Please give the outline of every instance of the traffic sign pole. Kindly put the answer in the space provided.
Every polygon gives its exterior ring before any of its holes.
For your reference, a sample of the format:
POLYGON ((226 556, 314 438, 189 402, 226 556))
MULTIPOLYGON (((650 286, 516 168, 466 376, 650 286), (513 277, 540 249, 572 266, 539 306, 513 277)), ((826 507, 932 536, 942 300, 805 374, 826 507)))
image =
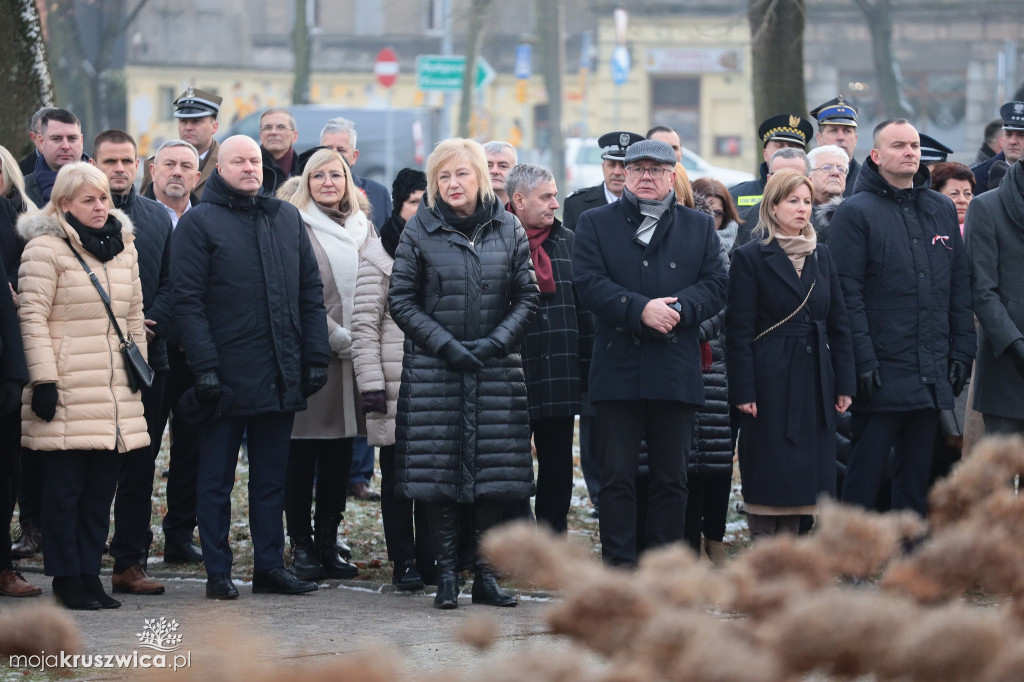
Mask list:
POLYGON ((394 177, 394 152, 393 87, 399 72, 399 65, 396 53, 388 46, 379 51, 375 65, 375 73, 378 81, 388 92, 388 103, 386 114, 385 128, 386 132, 385 139, 385 172, 387 181, 390 182, 394 177))

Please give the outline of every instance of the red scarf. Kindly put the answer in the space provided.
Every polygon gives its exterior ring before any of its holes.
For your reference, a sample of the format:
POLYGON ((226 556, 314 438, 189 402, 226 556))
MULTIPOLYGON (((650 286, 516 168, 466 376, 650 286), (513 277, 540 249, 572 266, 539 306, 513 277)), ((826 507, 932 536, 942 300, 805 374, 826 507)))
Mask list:
MULTIPOLYGON (((550 258, 541 246, 548 239, 552 226, 540 228, 533 228, 524 226, 528 237, 534 268, 540 291, 544 293, 554 293, 556 289, 550 258)), ((506 206, 506 210, 515 215, 515 207, 510 201, 506 206)))

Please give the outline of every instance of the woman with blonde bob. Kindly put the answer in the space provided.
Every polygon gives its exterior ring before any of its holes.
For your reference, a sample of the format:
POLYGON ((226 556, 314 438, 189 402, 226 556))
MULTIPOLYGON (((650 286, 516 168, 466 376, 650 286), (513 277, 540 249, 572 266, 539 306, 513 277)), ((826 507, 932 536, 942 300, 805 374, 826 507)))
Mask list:
POLYGON ((295 415, 285 485, 285 512, 292 553, 292 569, 302 580, 349 579, 358 575, 358 568, 339 553, 337 542, 338 527, 342 521, 353 450, 353 438, 366 432, 364 418, 359 408, 352 359, 351 321, 360 256, 372 231, 366 216, 369 204, 354 184, 349 166, 335 150, 324 148, 312 153, 300 177, 292 178, 278 191, 278 197, 297 206, 302 216, 319 266, 327 315, 329 342, 334 356, 328 364, 328 381, 322 390, 307 399, 308 409, 295 415), (311 526, 314 479, 316 501, 314 522, 311 526))
MULTIPOLYGON (((436 560, 438 588, 434 608, 451 609, 458 607, 457 550, 460 531, 478 537, 499 521, 503 503, 530 497, 534 492, 527 394, 521 358, 515 349, 525 338, 529 317, 536 310, 539 291, 532 267, 528 238, 522 225, 500 205, 491 188, 483 148, 475 141, 455 138, 440 142, 428 159, 426 199, 402 231, 393 266, 389 297, 391 315, 406 336, 396 424, 396 494, 426 504, 436 560), (458 503, 473 504, 473 528, 458 527, 458 503)), ((490 566, 476 559, 472 602, 500 606, 516 606, 516 598, 501 589, 490 566)))
POLYGON ((45 574, 53 576, 53 591, 59 602, 72 609, 115 608, 121 604, 106 594, 99 578, 103 548, 109 528, 109 515, 123 454, 147 447, 150 443, 140 391, 133 393, 120 343, 101 296, 108 296, 118 327, 146 353, 141 283, 132 225, 126 214, 113 208, 107 177, 93 165, 77 162, 62 167, 55 180, 49 204, 40 211, 24 215, 18 222, 18 232, 26 242, 19 274, 19 313, 29 377, 22 408, 22 445, 43 461, 42 536, 45 574), (104 294, 95 287, 79 257, 97 277, 104 294))
POLYGON ((807 176, 787 170, 775 173, 767 183, 760 207, 759 240, 751 241, 733 251, 726 316, 726 363, 730 402, 740 409, 739 463, 749 528, 753 539, 799 530, 800 516, 816 514, 818 497, 836 493, 836 412, 846 412, 856 387, 850 327, 837 273, 828 249, 818 244, 811 221, 813 188, 807 176))

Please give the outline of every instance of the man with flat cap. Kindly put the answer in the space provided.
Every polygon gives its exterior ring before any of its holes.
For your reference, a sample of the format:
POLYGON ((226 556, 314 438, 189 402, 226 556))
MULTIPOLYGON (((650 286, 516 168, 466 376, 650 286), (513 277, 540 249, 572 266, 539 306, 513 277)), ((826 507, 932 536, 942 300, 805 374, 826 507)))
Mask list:
POLYGON ((598 144, 601 149, 602 167, 604 182, 596 186, 578 190, 565 199, 562 224, 570 230, 574 231, 580 215, 587 210, 613 203, 621 198, 625 180, 623 161, 626 150, 631 144, 645 139, 643 136, 635 133, 622 131, 606 133, 598 139, 598 144))
POLYGON ((970 167, 976 178, 975 197, 999 185, 995 182, 990 180, 990 174, 994 166, 1000 165, 1003 172, 1000 177, 1005 173, 1005 169, 1014 164, 1024 156, 1024 101, 1012 101, 1004 104, 1000 109, 1000 113, 1003 123, 1002 136, 1001 140, 1002 150, 986 162, 970 167))
MULTIPOLYGON (((189 86, 173 103, 175 107, 174 117, 178 119, 179 138, 195 146, 200 158, 200 176, 193 192, 200 199, 206 182, 216 167, 218 159, 218 143, 212 138, 220 126, 217 119, 222 101, 221 97, 212 93, 189 86)), ((141 193, 145 194, 152 180, 149 168, 155 157, 150 157, 146 161, 141 193)))
POLYGON ((846 186, 842 196, 851 197, 861 166, 854 155, 858 139, 858 130, 857 109, 845 100, 843 95, 840 95, 808 112, 818 122, 818 132, 816 136, 817 146, 834 145, 842 149, 849 158, 846 186))
POLYGON ((591 437, 597 460, 601 463, 599 519, 603 558, 610 565, 635 566, 637 561, 636 481, 641 439, 646 440, 650 473, 645 538, 649 548, 681 541, 687 496, 686 465, 692 441, 695 410, 704 403, 698 326, 725 307, 727 283, 726 267, 713 217, 676 204, 674 187, 676 156, 670 145, 662 141, 642 140, 627 147, 624 162, 626 180, 621 200, 585 212, 578 218, 573 257, 574 281, 583 304, 596 314, 595 339, 589 379, 590 399, 596 412, 591 437))
POLYGON ((756 205, 760 202, 768 178, 769 164, 775 152, 786 147, 795 147, 803 151, 814 131, 809 121, 798 115, 792 114, 780 114, 771 117, 762 122, 758 130, 758 136, 763 145, 763 162, 760 167, 759 177, 733 186, 729 191, 738 209, 742 212, 744 208, 756 205))
POLYGON ((933 137, 920 133, 920 151, 921 153, 920 164, 925 167, 930 171, 934 165, 947 161, 948 155, 953 153, 954 150, 945 145, 933 137))

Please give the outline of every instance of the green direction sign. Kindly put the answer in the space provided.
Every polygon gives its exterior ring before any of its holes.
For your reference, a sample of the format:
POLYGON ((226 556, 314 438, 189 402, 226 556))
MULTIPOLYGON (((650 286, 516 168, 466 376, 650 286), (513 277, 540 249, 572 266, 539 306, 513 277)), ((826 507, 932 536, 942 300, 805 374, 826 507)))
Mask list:
MULTIPOLYGON (((416 60, 417 86, 420 90, 451 91, 457 91, 461 90, 466 61, 465 56, 421 55, 416 60)), ((476 64, 475 87, 479 88, 489 84, 494 80, 496 73, 489 63, 482 57, 478 57, 476 64)))

